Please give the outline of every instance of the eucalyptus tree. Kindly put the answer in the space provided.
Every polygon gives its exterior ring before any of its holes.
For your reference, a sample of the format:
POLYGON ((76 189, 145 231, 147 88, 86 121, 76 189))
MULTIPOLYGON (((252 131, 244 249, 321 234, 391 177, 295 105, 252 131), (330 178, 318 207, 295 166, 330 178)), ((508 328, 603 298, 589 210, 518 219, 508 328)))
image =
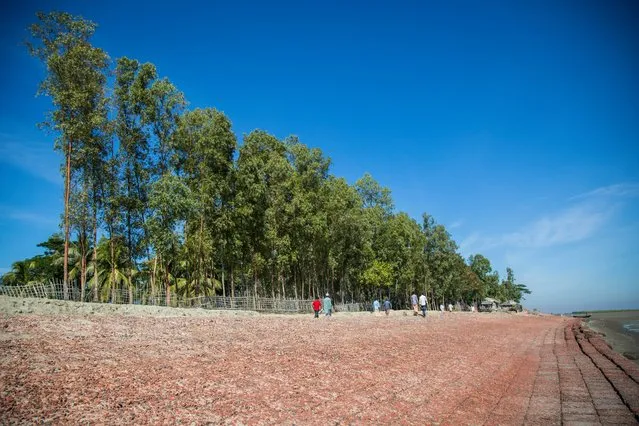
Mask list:
POLYGON ((401 212, 388 218, 380 235, 377 256, 392 266, 392 284, 400 305, 407 303, 410 294, 418 289, 418 281, 422 270, 423 254, 425 243, 425 238, 418 223, 403 212, 401 212))
POLYGON ((386 282, 386 277, 382 272, 379 278, 374 278, 370 275, 362 281, 361 273, 366 267, 371 249, 372 229, 364 212, 362 199, 354 186, 350 186, 344 178, 338 178, 330 176, 325 184, 326 192, 325 210, 327 215, 328 243, 330 250, 329 262, 336 269, 336 281, 339 286, 341 298, 346 294, 350 295, 351 300, 356 300, 363 294, 360 282, 364 281, 371 286, 375 286, 379 283, 386 282))
POLYGON ((101 49, 95 47, 89 42, 97 26, 93 22, 63 12, 40 13, 36 14, 39 22, 30 26, 32 37, 27 46, 31 54, 41 60, 46 67, 46 75, 39 88, 38 93, 51 96, 53 107, 46 124, 58 134, 55 146, 64 155, 64 236, 65 240, 63 276, 65 299, 68 295, 68 261, 70 234, 70 215, 71 183, 80 166, 80 162, 86 153, 83 149, 91 145, 91 141, 104 125, 107 118, 105 96, 106 72, 109 61, 107 54, 101 49))
MULTIPOLYGON (((85 173, 82 180, 76 183, 71 194, 69 220, 73 231, 75 229, 76 237, 75 247, 70 244, 67 259, 68 268, 72 268, 68 272, 68 276, 72 281, 79 276, 80 282, 81 300, 85 300, 85 294, 87 282, 88 266, 87 261, 91 247, 90 240, 91 231, 93 223, 90 211, 91 207, 89 191, 90 182, 85 173)), ((64 256, 59 258, 60 264, 64 265, 64 256)))
POLYGON ((367 224, 370 230, 370 239, 365 247, 367 260, 363 270, 373 267, 375 260, 384 263, 390 263, 388 257, 385 253, 383 235, 390 219, 393 214, 393 203, 390 190, 380 185, 369 173, 365 173, 360 179, 356 181, 354 186, 361 198, 364 217, 367 224))
POLYGON ((443 303, 447 297, 452 297, 454 293, 454 286, 459 285, 460 270, 458 248, 456 243, 443 225, 437 224, 432 216, 424 213, 422 228, 426 240, 424 251, 426 266, 425 280, 427 284, 426 291, 430 291, 430 301, 436 307, 436 301, 443 303))
POLYGON ((471 269, 478 277, 482 284, 482 297, 491 297, 501 299, 499 281, 499 275, 497 271, 493 271, 491 264, 488 258, 480 254, 476 254, 469 257, 468 262, 471 269))
POLYGON ((506 267, 506 279, 502 281, 501 287, 502 291, 502 295, 504 300, 513 300, 518 303, 520 302, 524 294, 532 294, 525 284, 520 283, 516 283, 514 273, 511 267, 506 267))
POLYGON ((367 268, 362 271, 361 276, 362 282, 369 286, 367 293, 370 294, 370 289, 374 289, 380 292, 383 288, 383 292, 390 296, 390 288, 392 287, 393 271, 393 266, 390 262, 381 261, 377 259, 373 259, 367 267, 367 268))
POLYGON ((199 295, 201 289, 204 285, 215 281, 216 258, 221 264, 224 278, 224 254, 228 236, 228 206, 231 190, 231 175, 233 168, 233 158, 236 146, 236 139, 231 127, 230 120, 222 113, 214 109, 197 109, 186 113, 180 118, 173 142, 173 159, 174 167, 190 189, 194 203, 193 214, 186 223, 187 249, 192 266, 190 274, 193 278, 195 296, 199 295))
POLYGON ((390 189, 381 186, 369 173, 365 173, 355 184, 355 186, 362 199, 364 208, 379 208, 387 216, 391 215, 394 207, 390 189))
MULTIPOLYGON (((128 264, 127 272, 136 270, 138 261, 145 256, 149 262, 152 253, 150 248, 151 238, 149 227, 151 211, 150 198, 151 186, 162 180, 166 183, 173 180, 169 177, 174 173, 171 162, 173 154, 173 141, 178 122, 186 103, 183 94, 166 78, 159 79, 155 65, 148 63, 141 64, 135 60, 124 57, 118 60, 116 71, 114 106, 116 110, 114 130, 119 142, 119 152, 111 164, 111 175, 116 177, 121 184, 109 187, 113 206, 105 218, 111 217, 112 223, 106 227, 113 230, 115 236, 124 235, 128 264)), ((150 268, 150 277, 152 288, 155 283, 157 267, 157 256, 153 260, 154 267, 150 268)), ((166 263, 170 260, 163 257, 162 261, 166 263)))
POLYGON ((160 178, 171 171, 172 145, 173 136, 177 128, 179 119, 186 105, 186 101, 183 94, 166 78, 158 79, 153 66, 147 66, 144 73, 145 78, 154 77, 145 95, 146 95, 145 107, 143 115, 144 119, 143 123, 149 127, 153 142, 151 146, 152 154, 155 161, 154 168, 156 180, 160 178))
POLYGON ((149 196, 150 215, 148 223, 149 236, 155 255, 152 277, 152 293, 155 289, 155 281, 158 264, 162 273, 162 281, 166 296, 166 304, 170 305, 170 288, 173 277, 171 273, 172 268, 177 266, 184 238, 183 230, 187 219, 191 216, 195 206, 192 192, 181 178, 167 172, 157 181, 152 184, 149 196))
POLYGON ((286 147, 283 142, 268 133, 257 130, 246 136, 240 149, 237 162, 236 211, 237 228, 245 242, 245 258, 249 264, 254 283, 253 295, 263 294, 263 284, 266 278, 272 294, 276 291, 274 286, 290 256, 290 244, 285 231, 290 224, 291 207, 289 202, 291 198, 291 182, 292 168, 286 157, 286 147))
POLYGON ((294 135, 285 140, 289 162, 293 168, 292 180, 291 219, 289 232, 290 246, 290 258, 293 277, 293 289, 297 298, 298 293, 298 280, 300 284, 300 293, 304 293, 305 283, 309 291, 313 285, 317 295, 320 276, 327 284, 326 290, 334 291, 336 263, 334 257, 334 252, 328 241, 327 214, 327 192, 326 185, 330 163, 330 159, 325 157, 319 148, 311 149, 301 142, 294 135))
MULTIPOLYGON (((118 177, 120 182, 119 201, 122 211, 121 218, 122 222, 121 226, 125 237, 126 256, 128 264, 127 271, 135 271, 138 260, 148 254, 145 221, 148 208, 148 193, 151 175, 150 165, 151 161, 149 149, 149 131, 145 127, 143 113, 150 103, 150 86, 155 76, 154 67, 150 64, 141 64, 136 60, 125 57, 118 59, 115 74, 114 106, 116 110, 115 133, 119 142, 119 166, 118 177)), ((133 276, 128 276, 130 282, 133 276)))

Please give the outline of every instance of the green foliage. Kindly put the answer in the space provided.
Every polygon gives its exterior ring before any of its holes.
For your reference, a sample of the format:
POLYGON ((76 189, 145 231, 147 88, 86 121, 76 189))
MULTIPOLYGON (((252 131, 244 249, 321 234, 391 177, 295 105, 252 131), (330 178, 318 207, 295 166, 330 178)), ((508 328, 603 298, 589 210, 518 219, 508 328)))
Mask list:
MULTIPOLYGON (((63 273, 61 260, 64 252, 64 240, 60 234, 54 234, 46 241, 37 245, 45 249, 45 253, 30 258, 19 261, 13 263, 10 271, 4 274, 0 279, 1 285, 25 285, 37 282, 42 282, 51 279, 62 279, 63 273)), ((72 250, 72 254, 76 251, 72 250)))
POLYGON ((390 287, 392 283, 393 271, 392 265, 386 262, 375 260, 373 260, 372 264, 362 272, 362 280, 365 284, 376 287, 390 287))

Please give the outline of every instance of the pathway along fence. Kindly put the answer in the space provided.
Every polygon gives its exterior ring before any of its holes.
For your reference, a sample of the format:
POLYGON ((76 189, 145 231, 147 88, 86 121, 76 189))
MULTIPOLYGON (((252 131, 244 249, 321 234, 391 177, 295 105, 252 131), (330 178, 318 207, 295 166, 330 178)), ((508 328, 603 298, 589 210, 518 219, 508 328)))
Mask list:
MULTIPOLYGON (((249 296, 232 297, 212 296, 186 297, 171 293, 169 305, 166 301, 166 293, 162 291, 151 292, 146 290, 113 289, 106 291, 101 291, 96 299, 92 289, 86 289, 83 298, 82 293, 76 286, 71 285, 67 292, 68 296, 66 300, 78 302, 85 302, 144 305, 227 310, 251 310, 260 312, 283 313, 312 313, 312 300, 304 300, 269 298, 249 296)), ((51 281, 47 283, 36 283, 20 286, 0 286, 0 295, 15 297, 38 298, 61 300, 65 300, 62 281, 51 281)), ((363 304, 359 303, 334 304, 335 312, 357 312, 367 310, 363 304)))

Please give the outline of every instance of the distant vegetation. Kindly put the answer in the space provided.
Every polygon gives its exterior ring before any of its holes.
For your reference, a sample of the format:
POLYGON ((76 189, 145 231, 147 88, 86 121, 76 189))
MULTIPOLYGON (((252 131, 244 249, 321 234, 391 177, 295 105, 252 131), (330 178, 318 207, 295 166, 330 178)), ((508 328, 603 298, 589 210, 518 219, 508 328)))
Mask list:
POLYGON ((11 271, 2 277, 2 285, 18 285, 55 278, 63 279, 66 292, 71 284, 93 293, 95 299, 107 300, 112 289, 162 290, 184 297, 215 294, 305 298, 329 292, 338 300, 361 301, 387 295, 404 305, 412 292, 424 292, 432 303, 464 302, 470 304, 487 296, 518 301, 530 292, 525 285, 516 283, 511 268, 502 282, 488 259, 478 253, 465 260, 446 228, 424 212, 421 223, 394 208, 391 192, 366 174, 353 185, 330 173, 330 160, 319 149, 306 147, 295 135, 281 140, 260 129, 249 133, 239 145, 228 117, 214 108, 188 110, 184 95, 166 78, 160 78, 154 65, 123 57, 112 63, 106 52, 90 43, 96 24, 65 13, 39 14, 27 47, 47 68, 38 93, 49 96, 53 103, 45 124, 57 137, 55 146, 63 158, 64 198, 62 233, 41 244, 46 253, 14 263, 11 271))

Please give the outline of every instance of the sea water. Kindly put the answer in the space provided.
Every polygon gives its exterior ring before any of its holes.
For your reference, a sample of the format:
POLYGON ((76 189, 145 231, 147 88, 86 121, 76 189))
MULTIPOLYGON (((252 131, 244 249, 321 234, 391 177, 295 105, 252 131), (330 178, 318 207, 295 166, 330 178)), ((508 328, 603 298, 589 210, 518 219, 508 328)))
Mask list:
POLYGON ((623 323, 622 325, 626 332, 635 333, 639 333, 639 320, 631 320, 623 323))

